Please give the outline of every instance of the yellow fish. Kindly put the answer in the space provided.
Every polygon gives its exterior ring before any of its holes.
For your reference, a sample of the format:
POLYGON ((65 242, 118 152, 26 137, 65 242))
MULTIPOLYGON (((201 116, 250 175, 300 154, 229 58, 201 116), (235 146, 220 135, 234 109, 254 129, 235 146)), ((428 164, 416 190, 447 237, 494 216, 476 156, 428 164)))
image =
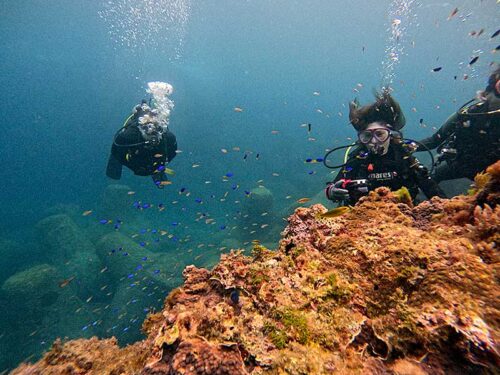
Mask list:
POLYGON ((92 210, 86 210, 88 211, 84 211, 82 214, 82 216, 87 216, 91 214, 92 212, 92 210))
POLYGON ((335 208, 324 213, 317 215, 318 218, 332 218, 340 216, 346 213, 351 210, 351 207, 347 206, 341 206, 336 208, 335 208))
POLYGON ((169 168, 165 168, 164 172, 170 175, 175 175, 175 171, 169 168))
POLYGON ((172 184, 172 181, 171 181, 165 180, 167 181, 161 181, 160 184, 162 186, 168 185, 172 184))

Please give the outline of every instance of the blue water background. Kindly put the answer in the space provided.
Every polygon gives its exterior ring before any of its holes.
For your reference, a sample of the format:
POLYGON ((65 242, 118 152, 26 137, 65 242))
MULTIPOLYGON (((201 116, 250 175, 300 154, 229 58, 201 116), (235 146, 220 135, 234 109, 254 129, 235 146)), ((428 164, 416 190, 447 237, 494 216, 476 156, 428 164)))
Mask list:
MULTIPOLYGON (((135 104, 145 97, 146 82, 159 80, 171 83, 175 88, 171 127, 182 151, 170 166, 176 173, 172 184, 159 192, 148 178, 137 177, 125 170, 122 180, 141 202, 164 203, 167 207, 162 213, 141 211, 155 228, 172 227, 172 222, 180 223, 175 229, 180 239, 190 234, 190 243, 161 242, 156 251, 173 251, 185 257, 185 264, 196 262, 192 257, 204 251, 185 252, 199 244, 210 244, 211 236, 238 224, 235 218, 248 191, 262 184, 272 191, 278 220, 293 209, 295 199, 316 196, 333 175, 320 164, 303 163, 305 159, 322 157, 328 148, 349 143, 354 134, 348 122, 348 102, 357 96, 363 103, 373 100, 372 90, 382 87, 382 68, 391 20, 387 17, 390 1, 350 0, 192 1, 180 58, 174 59, 174 52, 155 47, 127 48, 112 41, 108 34, 109 25, 97 15, 106 5, 106 1, 33 1, 0 2, 0 98, 2 118, 0 148, 1 213, 0 237, 18 242, 25 267, 41 262, 44 256, 34 225, 63 204, 80 212, 87 210, 99 211, 100 198, 111 181, 104 174, 112 137, 135 104), (199 211, 216 218, 216 226, 195 220, 199 211), (177 193, 183 187, 192 193, 189 197, 177 193), (301 124, 312 123, 310 135, 301 124), (228 173, 234 174, 226 183, 221 177, 228 173), (234 107, 242 107, 243 113, 234 112, 234 107), (226 201, 219 199, 229 191, 226 201)), ((485 85, 490 62, 499 60, 491 51, 499 42, 488 38, 498 27, 499 8, 494 0, 427 3, 415 9, 417 23, 407 30, 403 39, 407 51, 395 69, 394 93, 408 118, 404 136, 418 139, 431 134, 447 117, 485 85), (469 37, 469 31, 485 28, 481 37, 469 37), (479 61, 471 67, 466 64, 481 50, 479 61), (459 14, 447 21, 452 8, 459 7, 459 14), (444 67, 439 73, 430 72, 434 67, 444 67)), ((103 218, 117 220, 103 212, 78 219, 81 226, 90 228, 103 218)), ((38 345, 36 334, 30 350, 37 355, 49 346, 38 345)), ((15 311, 18 306, 8 305, 5 309, 15 311)), ((25 358, 17 352, 14 362, 25 358)), ((10 273, 1 263, 0 272, 10 273)), ((266 242, 278 241, 277 235, 266 242)))

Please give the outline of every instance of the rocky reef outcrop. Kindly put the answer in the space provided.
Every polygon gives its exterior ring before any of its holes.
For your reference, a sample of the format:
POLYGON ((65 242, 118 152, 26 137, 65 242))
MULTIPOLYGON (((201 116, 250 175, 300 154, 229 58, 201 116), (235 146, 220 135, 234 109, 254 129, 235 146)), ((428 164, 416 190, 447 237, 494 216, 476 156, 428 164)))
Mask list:
POLYGON ((220 262, 211 270, 189 266, 184 271, 185 284, 168 294, 162 311, 148 316, 142 326, 148 338, 121 349, 114 340, 76 340, 63 343, 57 341, 43 359, 34 364, 22 364, 14 374, 238 374, 477 374, 498 373, 500 358, 498 348, 500 316, 498 272, 498 248, 500 217, 500 161, 476 178, 475 188, 470 195, 457 197, 449 200, 436 198, 414 207, 403 191, 393 192, 381 187, 363 199, 354 207, 342 210, 336 217, 325 218, 326 208, 321 205, 298 209, 289 218, 278 248, 273 251, 256 244, 251 257, 236 251, 221 256, 220 262))

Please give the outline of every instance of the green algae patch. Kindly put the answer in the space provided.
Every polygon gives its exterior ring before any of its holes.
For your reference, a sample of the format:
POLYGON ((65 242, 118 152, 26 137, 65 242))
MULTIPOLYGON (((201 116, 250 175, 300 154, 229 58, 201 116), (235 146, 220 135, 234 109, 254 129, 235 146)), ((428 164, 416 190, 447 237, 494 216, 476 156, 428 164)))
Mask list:
POLYGON ((327 298, 330 298, 340 303, 340 302, 344 303, 348 301, 352 294, 352 288, 349 284, 343 283, 339 283, 336 273, 331 273, 327 275, 326 281, 327 279, 328 289, 326 295, 327 298))
POLYGON ((276 347, 278 349, 284 349, 286 346, 288 342, 288 338, 286 332, 282 330, 277 328, 275 324, 268 322, 266 322, 263 327, 263 331, 264 335, 266 335, 276 347))
POLYGON ((275 319, 281 323, 294 338, 298 343, 305 345, 309 340, 310 334, 307 323, 307 320, 303 313, 286 308, 282 310, 275 310, 272 315, 275 319))

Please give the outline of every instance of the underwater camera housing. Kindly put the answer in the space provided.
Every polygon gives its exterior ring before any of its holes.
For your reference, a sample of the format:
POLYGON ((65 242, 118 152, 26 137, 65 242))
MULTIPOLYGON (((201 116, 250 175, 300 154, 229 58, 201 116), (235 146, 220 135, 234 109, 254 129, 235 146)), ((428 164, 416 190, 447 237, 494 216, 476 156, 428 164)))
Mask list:
POLYGON ((349 196, 356 201, 360 199, 363 196, 367 195, 370 190, 369 181, 366 179, 355 179, 357 180, 353 180, 349 181, 346 185, 346 188, 349 192, 349 196))
POLYGON ((445 147, 440 150, 440 151, 438 155, 437 162, 438 164, 445 161, 452 161, 456 159, 457 155, 457 151, 455 148, 449 147, 445 147))

